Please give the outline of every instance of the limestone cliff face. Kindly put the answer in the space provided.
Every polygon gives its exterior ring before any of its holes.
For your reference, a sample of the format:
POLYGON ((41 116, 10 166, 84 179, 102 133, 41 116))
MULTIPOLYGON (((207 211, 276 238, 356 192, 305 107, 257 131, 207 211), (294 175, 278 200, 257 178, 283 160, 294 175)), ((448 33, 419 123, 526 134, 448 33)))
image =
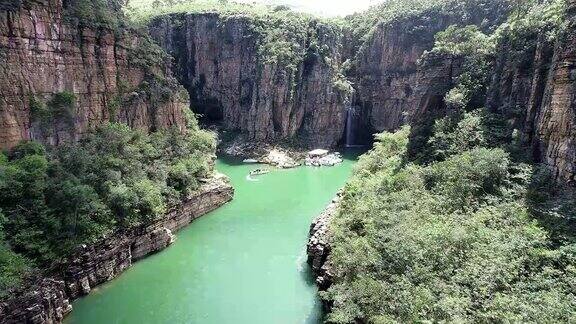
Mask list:
MULTIPOLYGON (((574 184, 576 180, 576 28, 573 28, 557 45, 543 95, 542 103, 536 113, 534 125, 535 131, 535 153, 539 159, 553 170, 556 176, 574 184)), ((572 13, 576 14, 576 5, 572 13)))
POLYGON ((357 65, 351 76, 358 94, 354 104, 360 107, 364 128, 368 129, 371 133, 396 130, 403 125, 417 122, 415 116, 426 104, 437 105, 434 93, 439 93, 439 90, 450 86, 451 77, 440 83, 438 79, 451 74, 451 63, 444 62, 443 70, 438 69, 438 64, 427 66, 432 68, 432 76, 428 75, 425 67, 421 66, 420 61, 423 53, 433 47, 435 34, 454 24, 459 26, 476 25, 485 31, 490 31, 501 22, 509 8, 504 0, 483 4, 470 2, 461 7, 440 10, 433 8, 415 15, 395 19, 378 24, 366 41, 355 54, 357 65), (429 81, 436 79, 434 83, 429 81))
POLYGON ((415 92, 423 92, 428 91, 421 86, 423 80, 419 77, 428 77, 424 75, 418 75, 418 61, 424 51, 432 47, 435 33, 445 28, 447 24, 442 20, 438 20, 425 31, 412 30, 418 23, 414 21, 401 22, 393 24, 382 24, 377 27, 373 35, 358 54, 358 65, 357 72, 355 77, 358 91, 356 102, 360 106, 366 126, 374 132, 389 131, 395 130, 402 125, 409 123, 418 103, 418 99, 415 92))
POLYGON ((10 148, 22 139, 34 139, 56 144, 64 141, 76 139, 87 131, 106 121, 115 120, 146 131, 164 128, 171 126, 184 127, 182 108, 186 107, 187 97, 179 94, 180 88, 171 76, 166 63, 143 63, 141 58, 155 54, 148 50, 147 38, 128 30, 113 31, 103 28, 84 27, 72 18, 66 17, 62 0, 23 0, 0 6, 0 148, 10 148), (42 117, 38 116, 43 106, 50 114, 50 102, 58 93, 69 93, 74 95, 73 103, 68 107, 70 115, 63 117, 61 112, 42 117))
POLYGON ((552 44, 543 33, 525 36, 534 45, 518 51, 506 38, 500 43, 495 68, 486 103, 488 108, 503 114, 520 131, 523 142, 532 147, 534 159, 547 165, 556 178, 573 184, 576 178, 576 28, 576 2, 572 1, 572 6, 568 14, 572 22, 565 33, 552 44))
MULTIPOLYGON (((572 22, 565 33, 554 42, 550 42, 544 33, 525 34, 526 40, 517 49, 507 37, 503 37, 498 46, 491 79, 486 98, 486 108, 501 114, 518 130, 525 145, 532 148, 534 161, 546 164, 558 180, 574 183, 576 174, 576 45, 575 29, 576 2, 572 1, 568 16, 572 22)), ((413 27, 420 25, 412 21, 379 26, 370 40, 358 55, 356 104, 360 106, 364 127, 372 132, 396 129, 405 123, 418 127, 433 123, 434 119, 447 114, 443 96, 453 87, 454 80, 461 72, 461 61, 458 57, 446 56, 429 56, 423 59, 422 53, 432 46, 433 34, 451 24, 452 18, 444 17, 428 29, 432 34, 422 33, 416 37, 412 35, 413 27)))
POLYGON ((304 59, 294 70, 286 69, 282 64, 266 62, 259 54, 258 45, 260 34, 255 31, 248 18, 241 16, 223 17, 215 13, 200 14, 176 14, 156 19, 150 25, 151 36, 165 49, 174 56, 176 63, 176 75, 189 92, 193 109, 213 120, 221 120, 225 128, 242 132, 252 141, 274 141, 299 136, 312 146, 334 146, 342 138, 345 122, 345 97, 335 87, 333 81, 340 63, 340 39, 321 23, 317 23, 301 45, 308 51, 304 59), (322 56, 309 51, 310 42, 327 51, 322 56))
POLYGON ((90 293, 91 289, 118 276, 136 261, 150 254, 161 250, 170 245, 175 239, 173 233, 185 226, 195 219, 231 200, 233 195, 233 189, 227 181, 220 176, 203 185, 199 190, 179 205, 170 210, 165 216, 148 226, 135 228, 128 231, 115 233, 92 245, 83 246, 74 254, 60 264, 56 265, 52 277, 32 279, 29 284, 20 291, 13 294, 5 300, 0 300, 0 323, 60 323, 64 316, 72 310, 71 302, 79 297, 90 293))

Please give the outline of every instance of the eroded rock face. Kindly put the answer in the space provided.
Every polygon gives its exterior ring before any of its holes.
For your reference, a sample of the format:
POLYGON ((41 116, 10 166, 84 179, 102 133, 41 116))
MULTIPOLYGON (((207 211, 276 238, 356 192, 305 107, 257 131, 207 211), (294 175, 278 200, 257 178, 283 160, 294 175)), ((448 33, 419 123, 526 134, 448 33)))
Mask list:
POLYGON ((65 285, 64 281, 52 279, 37 279, 32 288, 28 290, 24 293, 14 297, 4 303, 0 303, 0 322, 5 323, 42 323, 51 324, 60 323, 62 320, 72 309, 69 299, 65 292, 65 285))
POLYGON ((432 47, 434 33, 445 27, 440 20, 433 30, 428 30, 418 36, 408 32, 414 24, 408 22, 394 25, 379 25, 365 48, 359 54, 357 78, 358 90, 357 101, 362 110, 366 126, 370 128, 373 132, 392 131, 403 125, 408 123, 415 109, 414 91, 420 81, 417 74, 418 60, 424 51, 432 47))
POLYGON ((167 64, 153 64, 146 66, 136 63, 136 59, 147 51, 144 45, 145 39, 128 30, 113 31, 107 29, 82 27, 65 17, 62 0, 23 0, 0 6, 0 148, 10 148, 21 140, 34 139, 55 144, 76 139, 89 130, 107 121, 113 120, 125 123, 132 127, 148 131, 175 126, 183 129, 185 124, 182 111, 187 105, 187 97, 181 95, 181 89, 171 76, 167 64), (45 120, 38 116, 37 110, 53 99, 56 93, 72 93, 75 97, 70 118, 52 118, 45 120))
POLYGON ((576 28, 567 34, 565 39, 560 41, 555 51, 554 59, 544 93, 542 105, 536 115, 535 123, 536 139, 536 153, 542 162, 549 166, 556 176, 574 184, 576 180, 576 28))
POLYGON ((309 239, 307 245, 307 253, 308 257, 307 262, 311 267, 316 279, 316 283, 321 290, 326 290, 331 284, 332 276, 330 272, 330 263, 329 259, 330 251, 330 240, 329 223, 337 212, 341 198, 339 193, 318 217, 314 219, 310 227, 309 234, 309 239))
POLYGON ((321 24, 316 24, 314 35, 308 35, 305 43, 315 42, 327 51, 326 56, 308 55, 293 72, 280 64, 266 62, 259 54, 257 44, 259 35, 251 26, 249 18, 241 16, 223 17, 215 13, 200 14, 176 14, 158 18, 150 24, 151 35, 163 48, 174 56, 176 63, 175 74, 189 92, 193 109, 213 120, 221 120, 226 129, 245 133, 248 140, 269 142, 299 136, 312 146, 330 147, 336 145, 343 135, 345 122, 344 96, 335 88, 333 80, 340 61, 340 38, 321 24))
POLYGON ((576 175, 576 24, 574 20, 576 15, 576 2, 573 0, 569 15, 572 22, 565 34, 554 43, 549 42, 545 34, 533 34, 532 39, 535 45, 520 52, 505 41, 500 44, 493 77, 486 104, 489 109, 503 114, 521 133, 521 140, 532 147, 534 159, 546 165, 557 179, 574 184, 576 175))
POLYGON ((195 219, 231 200, 234 191, 224 176, 217 176, 209 181, 179 205, 173 208, 162 218, 150 225, 112 234, 93 245, 83 246, 72 256, 57 266, 52 277, 33 280, 25 287, 4 300, 0 300, 0 323, 60 323, 64 316, 72 310, 71 302, 78 297, 88 294, 93 288, 118 276, 136 261, 148 255, 159 251, 170 245, 175 239, 173 233, 185 226, 195 219))

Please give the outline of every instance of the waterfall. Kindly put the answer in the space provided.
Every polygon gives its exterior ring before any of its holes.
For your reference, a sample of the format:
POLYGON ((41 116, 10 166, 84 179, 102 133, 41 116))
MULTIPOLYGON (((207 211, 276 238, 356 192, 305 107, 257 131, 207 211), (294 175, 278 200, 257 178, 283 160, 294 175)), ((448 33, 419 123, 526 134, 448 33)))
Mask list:
POLYGON ((346 125, 345 147, 348 147, 356 145, 354 137, 355 133, 355 121, 354 123, 355 115, 355 110, 353 106, 349 106, 347 110, 346 125))
POLYGON ((345 128, 344 147, 359 147, 363 146, 358 142, 357 135, 359 130, 358 128, 360 124, 360 107, 354 105, 355 101, 355 91, 352 92, 345 102, 346 118, 345 128))

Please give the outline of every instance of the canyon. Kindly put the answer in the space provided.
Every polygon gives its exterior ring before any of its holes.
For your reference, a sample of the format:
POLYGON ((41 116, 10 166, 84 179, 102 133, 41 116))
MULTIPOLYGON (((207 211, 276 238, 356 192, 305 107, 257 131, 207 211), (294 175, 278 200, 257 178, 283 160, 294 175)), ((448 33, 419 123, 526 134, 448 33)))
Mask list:
MULTIPOLYGON (((2 9, 1 32, 3 60, 0 111, 3 126, 0 132, 0 147, 11 147, 22 139, 37 139, 56 144, 67 139, 79 139, 83 133, 108 120, 117 120, 147 131, 183 125, 182 109, 186 107, 187 90, 193 110, 213 122, 220 122, 224 129, 241 134, 246 142, 272 142, 296 140, 309 147, 332 147, 345 142, 348 111, 354 110, 358 144, 370 143, 374 133, 394 130, 405 124, 417 124, 445 113, 444 95, 450 90, 459 74, 458 57, 436 57, 425 62, 421 61, 422 54, 432 47, 435 33, 455 23, 460 25, 475 24, 488 31, 500 22, 504 15, 506 8, 498 1, 489 7, 469 8, 479 14, 463 20, 457 13, 436 15, 433 20, 419 21, 419 17, 378 24, 360 47, 351 34, 312 19, 309 28, 294 39, 299 46, 294 62, 269 61, 262 52, 263 35, 249 16, 214 13, 178 13, 153 18, 148 28, 153 39, 175 59, 172 65, 168 58, 151 65, 133 63, 146 38, 131 30, 117 35, 104 28, 92 29, 68 23, 64 20, 60 0, 46 0, 39 2, 26 1, 16 10, 2 9), (31 97, 46 102, 62 90, 75 94, 73 123, 53 119, 48 130, 32 117, 31 97), (348 88, 337 85, 344 72, 348 88), (347 72, 342 69, 353 60, 356 65, 347 72)), ((542 35, 530 35, 539 42, 520 58, 505 41, 500 42, 485 106, 517 126, 524 142, 531 146, 535 161, 546 163, 558 179, 571 182, 575 177, 574 108, 574 39, 569 31, 564 39, 551 43, 542 35)))
MULTIPOLYGON (((492 32, 503 19, 487 20, 491 16, 504 17, 507 9, 495 1, 493 7, 467 8, 478 14, 463 18, 457 14, 434 14, 430 17, 414 17, 377 23, 361 41, 350 31, 314 19, 306 20, 306 28, 293 36, 297 50, 290 49, 286 59, 271 57, 262 48, 270 39, 250 16, 217 13, 173 13, 153 18, 143 31, 129 28, 113 29, 103 26, 91 26, 67 16, 64 0, 24 0, 14 3, 0 3, 0 149, 10 149, 23 140, 36 140, 52 146, 77 141, 98 126, 111 121, 120 122, 147 132, 172 128, 186 132, 185 113, 190 108, 208 123, 215 123, 249 143, 297 143, 309 148, 331 148, 345 144, 371 144, 373 133, 398 130, 402 125, 427 126, 450 112, 444 98, 461 76, 463 58, 455 55, 426 55, 433 47, 435 34, 451 25, 476 25, 484 32, 492 32), (348 143, 353 122, 355 143, 348 143)), ((576 178, 576 1, 570 0, 567 13, 569 23, 562 37, 551 40, 545 32, 533 32, 523 37, 536 45, 518 49, 511 38, 502 37, 497 44, 489 84, 482 105, 513 127, 535 163, 545 164, 557 181, 573 185, 576 178)), ((114 234, 94 244, 82 246, 73 256, 54 266, 49 276, 37 275, 8 299, 0 301, 0 323, 59 323, 71 310, 71 301, 89 293, 93 288, 118 276, 136 261, 169 246, 174 240, 173 233, 200 216, 230 201, 235 191, 223 177, 211 180, 154 223, 114 234)), ((320 289, 330 286, 328 222, 338 210, 338 197, 312 225, 307 250, 308 258, 320 289)))
MULTIPOLYGON (((216 13, 180 13, 156 18, 148 25, 151 35, 175 60, 175 75, 190 93, 193 109, 210 120, 220 122, 224 128, 244 135, 246 141, 272 142, 298 138, 308 147, 330 147, 344 143, 348 112, 352 109, 356 115, 358 143, 369 144, 373 133, 397 130, 401 125, 427 123, 446 114, 445 95, 454 85, 461 72, 461 58, 449 55, 428 56, 426 60, 421 60, 424 53, 433 47, 435 33, 453 24, 464 25, 475 24, 488 33, 501 23, 507 9, 495 1, 490 7, 466 8, 477 13, 464 20, 458 13, 433 15, 433 20, 418 17, 378 24, 364 43, 358 48, 349 34, 336 32, 313 20, 312 27, 301 40, 302 58, 295 69, 289 71, 279 63, 265 61, 259 53, 258 40, 264 37, 251 26, 251 18, 242 15, 232 16, 216 13), (351 89, 345 91, 336 85, 344 64, 351 61, 357 62, 347 75, 351 89), (320 55, 316 51, 317 47, 326 49, 320 55)), ((538 45, 527 49, 522 58, 503 40, 498 45, 494 68, 484 104, 490 111, 499 113, 517 127, 524 143, 532 148, 534 161, 546 164, 558 179, 567 182, 574 181, 576 154, 573 140, 575 93, 573 36, 569 31, 566 38, 550 43, 542 33, 528 36, 529 41, 537 40, 538 45)))

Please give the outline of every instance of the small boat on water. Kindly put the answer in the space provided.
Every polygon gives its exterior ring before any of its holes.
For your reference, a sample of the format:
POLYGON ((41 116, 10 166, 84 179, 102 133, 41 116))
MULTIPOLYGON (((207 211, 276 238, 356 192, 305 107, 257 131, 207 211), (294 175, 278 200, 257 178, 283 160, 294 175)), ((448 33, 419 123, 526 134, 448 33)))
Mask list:
POLYGON ((249 175, 251 176, 260 175, 266 174, 270 172, 270 170, 266 169, 255 169, 251 171, 250 171, 249 175))

